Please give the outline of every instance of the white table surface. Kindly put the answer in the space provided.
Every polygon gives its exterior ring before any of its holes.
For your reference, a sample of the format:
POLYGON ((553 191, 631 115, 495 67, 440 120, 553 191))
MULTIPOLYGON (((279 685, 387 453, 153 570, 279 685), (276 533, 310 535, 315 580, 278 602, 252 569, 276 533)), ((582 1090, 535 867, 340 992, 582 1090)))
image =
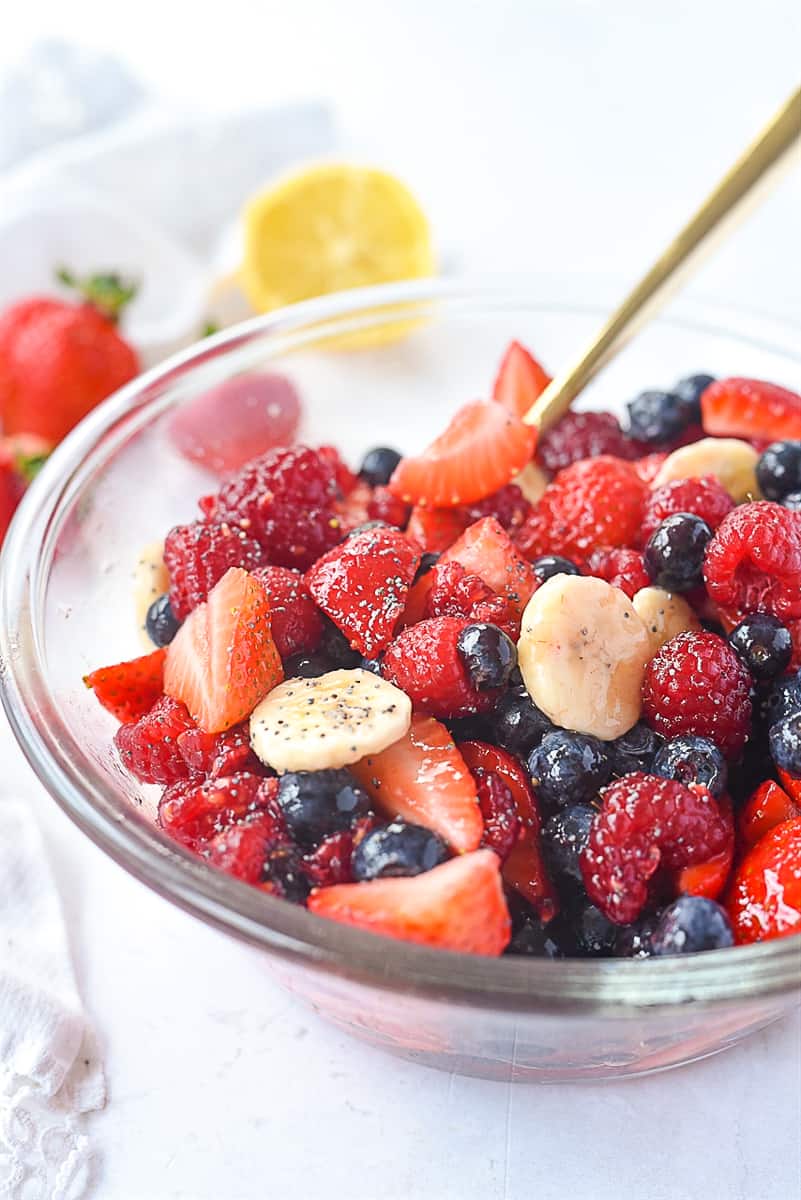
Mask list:
MULTIPOLYGON (((37 806, 65 905, 80 987, 103 1039, 110 1092, 107 1110, 89 1121, 100 1164, 95 1196, 108 1200, 252 1200, 295 1196, 342 1200, 593 1198, 783 1200, 801 1193, 801 1024, 797 1015, 722 1056, 666 1075, 604 1086, 514 1087, 449 1076, 393 1060, 332 1030, 274 986, 256 956, 165 903, 125 875, 82 837, 44 796, 2 727, 0 741, 4 777, 37 806)), ((140 3, 122 8, 31 1, 4 30, 0 65, 33 36, 56 32, 126 53, 149 84, 188 104, 214 106, 314 95, 334 103, 346 149, 402 172, 426 204, 445 254, 463 270, 572 269, 631 278, 797 80, 801 14, 792 0, 674 0, 670 5, 570 0, 364 2, 307 0, 256 5, 230 0, 221 8, 140 3)), ((801 318, 801 178, 797 174, 714 260, 693 290, 737 306, 801 318)))

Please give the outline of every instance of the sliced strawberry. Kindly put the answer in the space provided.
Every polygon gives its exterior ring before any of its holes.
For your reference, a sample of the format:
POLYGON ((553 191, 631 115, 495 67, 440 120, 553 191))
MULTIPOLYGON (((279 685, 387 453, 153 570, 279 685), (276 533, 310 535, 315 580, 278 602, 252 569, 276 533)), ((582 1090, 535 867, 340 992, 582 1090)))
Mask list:
POLYGON ((150 654, 128 661, 95 670, 84 677, 85 686, 93 690, 98 701, 122 723, 135 722, 149 711, 163 692, 164 666, 166 648, 161 648, 150 654))
POLYGON ((728 796, 722 796, 717 803, 720 811, 728 823, 730 831, 728 842, 720 852, 703 862, 679 870, 674 876, 674 885, 677 893, 694 895, 716 900, 722 895, 730 876, 734 858, 735 842, 735 834, 731 802, 728 796))
POLYGON ((290 444, 296 436, 300 414, 300 403, 296 390, 287 378, 279 374, 254 372, 236 375, 183 404, 170 419, 169 435, 176 449, 186 458, 220 474, 235 470, 251 459, 275 447, 290 444))
POLYGON ((537 586, 537 579, 531 566, 520 554, 509 536, 494 518, 488 517, 472 524, 462 535, 441 557, 440 564, 457 560, 469 573, 477 575, 497 593, 507 598, 519 617, 537 586))
POLYGON ((512 754, 492 744, 476 741, 459 743, 459 750, 471 771, 478 777, 481 773, 495 775, 505 783, 512 795, 520 824, 518 838, 503 864, 502 871, 504 882, 518 892, 534 907, 543 922, 550 920, 558 911, 558 897, 544 864, 540 844, 540 818, 536 800, 528 775, 520 761, 512 754))
POLYGON ((523 418, 551 381, 551 377, 524 346, 516 341, 512 341, 505 353, 493 388, 493 399, 518 416, 523 418))
POLYGON ((320 558, 307 572, 306 581, 313 599, 345 635, 353 648, 370 659, 384 650, 389 643, 403 608, 419 562, 418 548, 396 529, 377 527, 353 534, 320 558))
POLYGON ((316 914, 376 933, 430 946, 466 953, 499 956, 509 941, 511 925, 499 874, 500 861, 491 850, 480 849, 453 859, 415 877, 379 879, 364 883, 348 884, 312 890, 307 907, 316 914))
POLYGON ((434 718, 415 714, 407 735, 379 754, 367 757, 349 768, 385 813, 427 827, 443 837, 456 852, 473 851, 481 842, 483 823, 474 780, 446 727, 434 718))
POLYGON ((402 459, 389 482, 390 491, 408 503, 437 507, 452 507, 481 500, 511 481, 530 459, 536 444, 536 431, 499 404, 478 401, 465 406, 456 413, 446 430, 421 455, 402 459))
POLYGON ((797 805, 801 806, 801 779, 790 776, 788 772, 780 768, 778 772, 781 785, 797 805))
POLYGON ((425 552, 440 553, 447 549, 461 535, 468 523, 467 515, 462 508, 430 508, 415 506, 412 510, 406 529, 407 535, 418 543, 425 552))
POLYGON ((772 780, 765 780, 756 790, 738 814, 738 831, 741 841, 746 848, 756 844, 769 830, 785 821, 801 815, 801 810, 781 787, 772 780))
POLYGON ((801 438, 801 395, 775 384, 747 378, 728 378, 711 383, 702 393, 701 402, 703 428, 709 435, 776 440, 801 438))
POLYGON ((164 673, 164 692, 183 702, 198 725, 207 733, 222 732, 246 718, 259 702, 283 677, 282 663, 270 631, 270 608, 266 589, 242 568, 230 568, 209 594, 208 600, 191 613, 168 648, 164 673))
POLYGON ((409 592, 403 614, 398 626, 399 630, 420 622, 425 618, 428 597, 434 582, 431 571, 429 571, 414 583, 409 592))

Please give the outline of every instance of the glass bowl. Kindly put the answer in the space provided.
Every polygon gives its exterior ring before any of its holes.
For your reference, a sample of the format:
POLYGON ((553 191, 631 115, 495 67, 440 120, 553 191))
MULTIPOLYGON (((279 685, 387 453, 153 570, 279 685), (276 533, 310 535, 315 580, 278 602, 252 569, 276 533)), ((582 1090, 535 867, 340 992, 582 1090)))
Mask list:
MULTIPOLYGON (((212 337, 133 382, 88 417, 56 451, 25 499, 7 540, 0 575, 0 640, 3 700, 19 743, 46 788, 77 825, 117 862, 164 897, 263 952, 264 962, 284 984, 345 1030, 411 1059, 452 1071, 506 1079, 551 1081, 635 1075, 701 1058, 727 1047, 778 1018, 799 1002, 801 935, 748 947, 656 961, 491 959, 453 954, 389 940, 324 920, 215 871, 163 836, 153 822, 154 792, 126 775, 111 749, 114 723, 80 681, 88 669, 141 653, 134 615, 132 572, 140 548, 196 512, 196 498, 214 486, 209 476, 174 454, 165 428, 170 413, 209 385, 240 370, 268 365, 290 376, 304 400, 306 437, 337 443, 353 461, 372 443, 418 448, 443 425, 458 403, 488 393, 501 353, 512 336, 521 339, 551 366, 565 364, 597 326, 605 308, 563 282, 520 293, 432 283, 396 285, 304 303, 212 337)), ((582 406, 616 407, 642 387, 665 384, 693 371, 760 376, 801 387, 801 357, 795 332, 751 318, 683 307, 648 328, 582 398, 582 406)))

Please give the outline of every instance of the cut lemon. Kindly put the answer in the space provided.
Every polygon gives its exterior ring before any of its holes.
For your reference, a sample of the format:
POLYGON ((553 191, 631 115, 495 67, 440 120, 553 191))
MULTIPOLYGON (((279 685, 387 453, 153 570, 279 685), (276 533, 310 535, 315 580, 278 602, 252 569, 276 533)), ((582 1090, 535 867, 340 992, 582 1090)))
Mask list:
POLYGON ((259 312, 336 291, 431 275, 435 269, 428 222, 413 196, 398 179, 378 169, 339 164, 319 164, 299 171, 254 197, 246 207, 244 217, 244 257, 240 278, 249 302, 259 312))

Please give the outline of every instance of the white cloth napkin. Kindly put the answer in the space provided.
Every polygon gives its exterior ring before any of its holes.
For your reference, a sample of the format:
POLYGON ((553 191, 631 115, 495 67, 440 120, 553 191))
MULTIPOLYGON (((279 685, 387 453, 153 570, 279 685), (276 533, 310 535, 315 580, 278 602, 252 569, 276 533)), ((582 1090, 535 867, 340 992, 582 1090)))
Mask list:
POLYGON ((0 803, 0 1196, 74 1199, 83 1194, 91 1174, 90 1146, 78 1120, 82 1114, 102 1107, 105 1101, 105 1084, 94 1033, 81 1004, 72 969, 59 901, 40 837, 29 809, 20 802, 4 798, 0 803))

